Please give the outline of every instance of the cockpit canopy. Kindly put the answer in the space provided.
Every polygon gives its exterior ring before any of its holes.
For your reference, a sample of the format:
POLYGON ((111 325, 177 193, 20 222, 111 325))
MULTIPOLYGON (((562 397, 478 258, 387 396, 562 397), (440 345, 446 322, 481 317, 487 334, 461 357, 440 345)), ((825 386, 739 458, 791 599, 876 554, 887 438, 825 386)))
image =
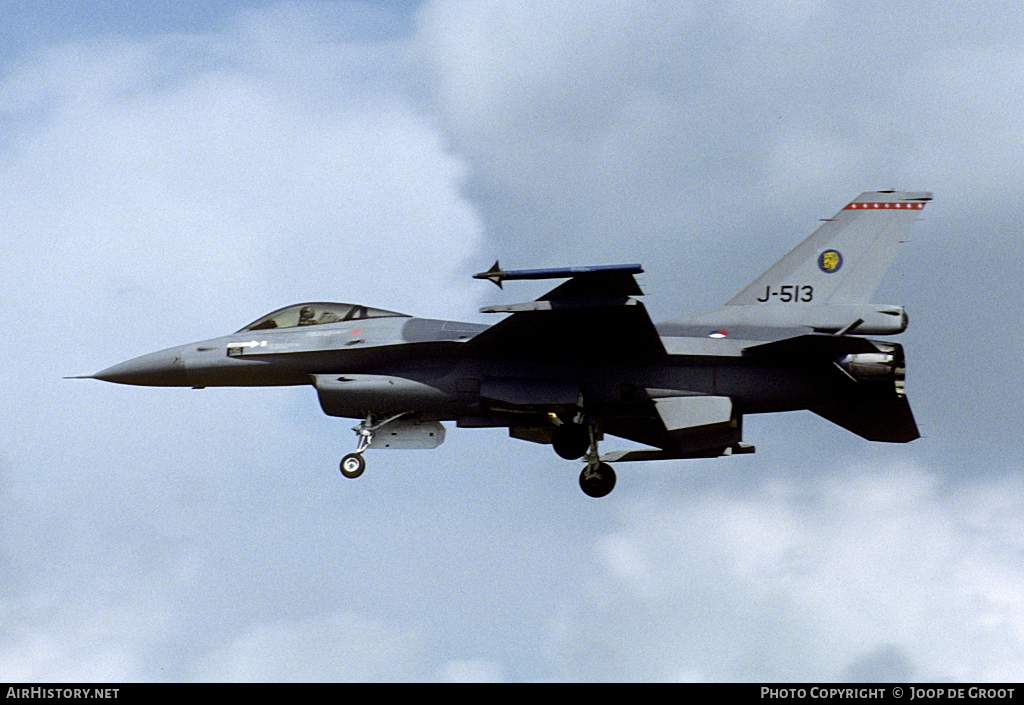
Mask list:
POLYGON ((266 315, 239 330, 238 333, 255 331, 327 324, 362 319, 389 317, 409 317, 405 314, 354 304, 320 302, 315 302, 288 306, 266 315))

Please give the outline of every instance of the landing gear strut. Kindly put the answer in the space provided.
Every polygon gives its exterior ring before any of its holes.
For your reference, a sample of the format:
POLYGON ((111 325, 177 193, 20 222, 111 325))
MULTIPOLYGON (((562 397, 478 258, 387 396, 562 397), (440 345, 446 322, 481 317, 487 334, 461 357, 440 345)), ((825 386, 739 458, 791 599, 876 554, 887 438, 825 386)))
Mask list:
POLYGON ((580 475, 579 480, 580 486, 584 493, 591 497, 597 498, 604 497, 612 491, 616 482, 616 476, 611 466, 601 461, 598 450, 598 436, 592 423, 588 428, 589 432, 589 449, 584 456, 587 463, 580 475))
POLYGON ((350 479, 358 478, 365 471, 366 463, 363 453, 371 445, 375 431, 385 425, 405 415, 405 412, 393 416, 375 424, 373 416, 369 414, 360 424, 352 429, 358 435, 358 446, 355 452, 344 456, 340 464, 340 471, 343 476, 350 479))

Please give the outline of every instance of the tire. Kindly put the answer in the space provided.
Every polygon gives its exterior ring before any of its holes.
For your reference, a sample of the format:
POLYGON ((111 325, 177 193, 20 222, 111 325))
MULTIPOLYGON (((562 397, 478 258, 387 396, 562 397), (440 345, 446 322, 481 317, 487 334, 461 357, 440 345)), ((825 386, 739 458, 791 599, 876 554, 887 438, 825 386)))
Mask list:
POLYGON ((556 453, 561 457, 568 460, 575 460, 581 458, 586 452, 591 444, 587 427, 572 423, 565 423, 555 429, 552 438, 552 445, 556 453))
POLYGON ((591 497, 598 498, 606 496, 613 490, 616 482, 616 476, 611 466, 606 463, 599 463, 594 467, 588 466, 581 472, 579 480, 580 486, 584 493, 591 497))
POLYGON ((347 455, 341 460, 340 467, 340 471, 343 476, 350 479, 358 478, 364 472, 366 465, 365 460, 361 454, 357 453, 352 453, 347 455))

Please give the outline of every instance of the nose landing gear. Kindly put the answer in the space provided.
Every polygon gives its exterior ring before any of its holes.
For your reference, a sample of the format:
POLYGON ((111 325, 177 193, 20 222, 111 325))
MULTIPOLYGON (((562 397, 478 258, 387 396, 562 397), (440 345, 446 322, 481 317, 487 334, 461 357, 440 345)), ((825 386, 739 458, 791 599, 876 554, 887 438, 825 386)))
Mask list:
POLYGON ((358 446, 355 452, 345 455, 342 459, 340 465, 340 471, 343 476, 350 479, 358 478, 365 471, 366 463, 363 453, 371 445, 375 431, 405 415, 406 411, 375 424, 373 415, 369 415, 356 427, 352 429, 358 435, 358 446))
POLYGON ((350 479, 358 478, 365 471, 366 463, 363 453, 371 444, 376 426, 374 426, 372 416, 368 415, 366 419, 352 429, 358 435, 358 445, 356 451, 344 456, 340 464, 340 471, 343 476, 350 479))

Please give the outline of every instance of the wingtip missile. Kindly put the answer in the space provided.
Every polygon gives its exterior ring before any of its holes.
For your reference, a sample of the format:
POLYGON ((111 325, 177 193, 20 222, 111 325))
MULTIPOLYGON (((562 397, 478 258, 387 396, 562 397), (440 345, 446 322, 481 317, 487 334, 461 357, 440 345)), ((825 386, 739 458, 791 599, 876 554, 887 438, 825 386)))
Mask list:
POLYGON ((475 273, 472 278, 479 279, 485 279, 490 281, 503 290, 503 286, 502 281, 506 278, 509 273, 502 271, 498 260, 497 259, 490 269, 485 272, 475 273))
POLYGON ((643 272, 642 265, 636 264, 589 266, 518 270, 502 270, 497 259, 490 269, 473 275, 474 279, 487 279, 503 289, 502 282, 506 280, 530 280, 572 278, 584 276, 616 274, 638 274, 643 272))

